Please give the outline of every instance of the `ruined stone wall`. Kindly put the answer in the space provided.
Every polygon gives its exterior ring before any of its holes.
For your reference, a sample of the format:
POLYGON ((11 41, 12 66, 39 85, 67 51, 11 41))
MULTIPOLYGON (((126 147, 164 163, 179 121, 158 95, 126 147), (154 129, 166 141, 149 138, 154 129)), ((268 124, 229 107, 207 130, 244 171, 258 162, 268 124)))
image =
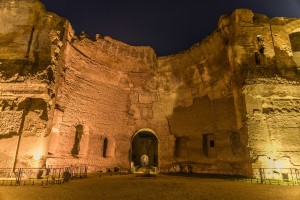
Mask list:
POLYGON ((300 19, 277 18, 271 19, 263 15, 255 14, 248 10, 237 10, 230 16, 236 20, 234 29, 236 39, 231 44, 231 55, 233 56, 232 67, 233 71, 240 79, 235 80, 236 90, 236 98, 240 102, 244 102, 238 106, 239 108, 241 129, 245 127, 248 137, 248 144, 253 168, 273 168, 279 171, 281 168, 300 167, 299 146, 300 141, 299 132, 300 125, 299 104, 299 60, 298 55, 300 38, 298 34, 300 26, 300 19))
POLYGON ((105 170, 109 168, 119 167, 125 169, 130 168, 130 157, 131 141, 134 135, 141 129, 151 129, 161 142, 159 146, 161 165, 171 159, 172 139, 169 134, 168 124, 161 107, 158 91, 158 77, 156 71, 157 60, 154 51, 148 47, 133 47, 106 37, 101 37, 97 35, 95 40, 91 40, 84 35, 73 36, 67 42, 67 46, 64 53, 64 63, 62 80, 59 88, 49 149, 49 157, 47 161, 48 165, 65 164, 88 164, 93 170, 105 170), (76 128, 79 124, 83 126, 83 133, 76 145, 76 128), (74 153, 74 148, 80 150, 74 153))
MULTIPOLYGON (((237 127, 237 122, 233 90, 231 64, 231 58, 228 57, 230 33, 228 31, 228 24, 224 24, 220 23, 218 29, 200 43, 196 44, 188 50, 178 54, 159 58, 158 71, 160 78, 160 94, 165 112, 169 122, 170 129, 170 133, 175 136, 174 156, 177 162, 191 164, 195 172, 227 173, 233 169, 242 170, 248 170, 247 166, 249 162, 248 156, 246 135, 240 133, 237 127)), ((229 20, 227 23, 234 23, 229 20)))
POLYGON ((33 0, 29 1, 22 0, 18 1, 8 0, 4 0, 0 2, 0 23, 1 27, 0 34, 0 167, 18 167, 39 166, 45 160, 47 153, 47 142, 51 127, 52 107, 55 95, 55 85, 58 74, 58 54, 63 44, 59 42, 63 38, 65 20, 50 13, 46 13, 42 4, 38 1, 33 0))
MULTIPOLYGON (((94 40, 83 34, 75 36, 72 27, 66 20, 46 11, 38 0, 2 0, 0 4, 0 60, 0 167, 17 167, 53 165, 88 164, 91 170, 104 170, 117 167, 126 170, 130 168, 132 141, 136 133, 145 132, 153 138, 157 137, 158 150, 152 149, 158 156, 158 166, 162 171, 172 169, 174 165, 191 165, 194 172, 225 173, 240 173, 251 176, 251 167, 296 167, 300 165, 299 148, 300 139, 299 134, 300 123, 299 108, 299 81, 300 23, 299 19, 276 18, 272 19, 245 9, 238 9, 230 15, 221 16, 217 29, 209 36, 186 51, 173 55, 158 58, 151 47, 134 47, 98 34, 94 40)), ((134 144, 138 148, 144 145, 134 144)), ((149 159, 154 163, 154 157, 149 159)))

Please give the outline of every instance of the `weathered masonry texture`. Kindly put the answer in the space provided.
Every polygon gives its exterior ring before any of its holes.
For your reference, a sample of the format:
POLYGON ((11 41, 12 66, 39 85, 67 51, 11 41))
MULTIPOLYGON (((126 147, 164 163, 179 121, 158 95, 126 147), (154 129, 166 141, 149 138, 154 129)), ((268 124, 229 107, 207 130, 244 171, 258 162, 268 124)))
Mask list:
POLYGON ((237 9, 230 15, 221 16, 216 30, 209 36, 186 51, 170 56, 158 57, 150 47, 134 47, 112 39, 98 35, 93 39, 83 34, 76 36, 69 22, 53 13, 47 12, 42 4, 37 0, 1 0, 0 6, 0 167, 37 167, 51 165, 87 164, 91 170, 105 170, 117 167, 126 170, 142 165, 141 156, 145 154, 149 157, 149 164, 161 171, 174 170, 176 165, 190 165, 193 172, 225 173, 229 171, 238 171, 250 176, 253 168, 265 167, 269 168, 300 167, 300 19, 281 18, 269 18, 245 9, 237 9))

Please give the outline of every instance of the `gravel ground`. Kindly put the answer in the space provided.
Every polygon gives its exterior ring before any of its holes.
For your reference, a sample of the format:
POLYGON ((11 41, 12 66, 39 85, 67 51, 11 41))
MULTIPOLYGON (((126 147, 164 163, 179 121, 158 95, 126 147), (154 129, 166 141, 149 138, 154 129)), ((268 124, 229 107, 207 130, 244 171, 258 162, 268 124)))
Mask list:
POLYGON ((53 200, 70 199, 74 200, 97 199, 105 199, 109 200, 120 199, 157 199, 161 200, 170 199, 189 199, 206 200, 204 199, 246 200, 250 199, 257 200, 270 200, 268 199, 278 200, 282 199, 287 200, 300 200, 300 186, 265 185, 228 181, 220 179, 213 179, 194 177, 171 176, 159 175, 156 177, 137 177, 134 175, 122 175, 106 176, 92 175, 85 179, 75 180, 61 185, 45 186, 0 186, 0 200, 37 200, 41 199, 45 200, 49 199, 53 200))

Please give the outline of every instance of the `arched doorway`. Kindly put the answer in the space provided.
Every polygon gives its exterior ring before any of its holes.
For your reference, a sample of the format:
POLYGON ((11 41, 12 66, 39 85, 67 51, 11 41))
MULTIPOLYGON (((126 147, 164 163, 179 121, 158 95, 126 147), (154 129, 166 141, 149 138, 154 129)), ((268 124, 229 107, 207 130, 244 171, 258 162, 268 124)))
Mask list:
POLYGON ((146 129, 142 129, 135 134, 132 139, 131 146, 131 168, 132 172, 137 173, 141 173, 147 171, 151 173, 157 173, 158 165, 158 139, 154 132, 150 130, 146 129), (146 157, 146 162, 142 159, 146 157))
POLYGON ((293 61, 297 64, 297 67, 300 67, 300 28, 298 29, 297 29, 291 33, 290 34, 289 36, 291 44, 291 48, 293 53, 293 58, 292 56, 293 61))

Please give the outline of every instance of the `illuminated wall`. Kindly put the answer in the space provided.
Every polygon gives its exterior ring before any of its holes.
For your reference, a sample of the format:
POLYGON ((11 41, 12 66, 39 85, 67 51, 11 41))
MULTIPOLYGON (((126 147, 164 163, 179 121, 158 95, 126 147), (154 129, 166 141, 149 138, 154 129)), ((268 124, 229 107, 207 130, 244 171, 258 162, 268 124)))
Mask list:
POLYGON ((245 9, 238 9, 230 15, 221 16, 216 30, 209 36, 189 49, 174 55, 158 57, 152 48, 130 46, 106 36, 97 35, 92 39, 83 34, 76 36, 69 22, 45 10, 39 0, 25 1, 15 1, 5 0, 0 3, 0 15, 2 28, 0 32, 0 167, 18 167, 52 165, 87 164, 91 170, 105 170, 118 167, 123 170, 130 169, 132 141, 135 134, 142 130, 147 130, 157 136, 158 146, 158 167, 162 172, 189 164, 194 172, 225 173, 239 173, 250 176, 253 168, 264 167, 268 168, 299 167, 300 163, 299 149, 300 139, 299 133, 300 123, 299 62, 299 37, 300 19, 276 18, 272 19, 245 9))
POLYGON ((270 19, 263 15, 254 14, 248 10, 246 15, 241 16, 238 9, 232 16, 238 21, 235 25, 236 39, 232 45, 233 65, 235 72, 244 78, 235 84, 241 84, 237 92, 237 96, 243 104, 240 104, 241 122, 242 126, 246 129, 248 137, 248 145, 253 168, 273 168, 279 172, 283 168, 295 168, 299 167, 300 161, 300 140, 299 131, 300 125, 299 102, 299 74, 299 60, 298 56, 300 39, 299 34, 300 20, 296 19, 278 18, 270 19))
POLYGON ((59 73, 59 54, 63 44, 64 30, 65 20, 51 13, 46 12, 42 4, 38 0, 27 1, 23 0, 17 1, 4 0, 0 2, 0 24, 2 28, 0 30, 0 167, 41 167, 45 162, 48 152, 47 152, 49 136, 52 124, 52 117, 56 94, 57 85, 56 81, 59 73))

